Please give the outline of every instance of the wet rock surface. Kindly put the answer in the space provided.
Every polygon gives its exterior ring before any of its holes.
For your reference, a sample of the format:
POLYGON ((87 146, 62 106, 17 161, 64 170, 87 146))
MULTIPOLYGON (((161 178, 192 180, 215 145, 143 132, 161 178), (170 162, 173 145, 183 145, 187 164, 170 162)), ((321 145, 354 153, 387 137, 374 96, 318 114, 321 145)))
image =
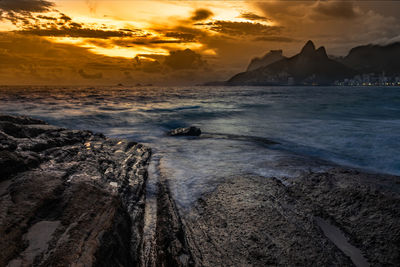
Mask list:
POLYGON ((146 168, 151 153, 149 149, 139 144, 123 140, 112 139, 87 131, 69 130, 49 125, 42 121, 25 117, 0 115, 0 266, 133 266, 138 265, 143 224, 145 182, 147 178, 146 168))
POLYGON ((174 129, 168 132, 167 134, 170 136, 200 136, 202 132, 201 132, 200 128, 199 128, 192 126, 191 127, 181 128, 174 129))
POLYGON ((303 203, 304 211, 321 217, 331 224, 339 228, 347 238, 351 244, 360 249, 371 266, 400 266, 400 177, 385 175, 363 173, 356 170, 342 169, 338 168, 325 173, 314 173, 293 181, 290 187, 290 194, 303 203))
POLYGON ((202 266, 309 266, 317 263, 321 266, 352 266, 351 261, 327 239, 313 222, 311 214, 305 213, 288 194, 287 189, 279 180, 260 177, 238 177, 220 185, 216 190, 208 196, 201 199, 194 210, 188 215, 187 227, 191 237, 191 245, 194 249, 194 254, 197 262, 202 266))
POLYGON ((400 232, 400 198, 398 190, 400 179, 396 177, 361 173, 357 171, 336 168, 322 173, 311 173, 294 180, 283 183, 279 179, 254 176, 245 176, 228 179, 217 187, 215 191, 201 198, 190 212, 183 216, 186 234, 193 259, 198 266, 365 266, 398 266, 400 262, 399 248, 400 232), (321 227, 321 221, 333 229, 334 238, 321 227), (337 232, 343 234, 346 244, 342 245, 334 240, 339 238, 337 232))
POLYGON ((189 266, 196 266, 192 256, 183 222, 178 210, 173 199, 170 194, 167 181, 164 180, 159 183, 159 188, 157 214, 156 248, 155 246, 156 255, 152 266, 174 266, 178 267, 189 266))

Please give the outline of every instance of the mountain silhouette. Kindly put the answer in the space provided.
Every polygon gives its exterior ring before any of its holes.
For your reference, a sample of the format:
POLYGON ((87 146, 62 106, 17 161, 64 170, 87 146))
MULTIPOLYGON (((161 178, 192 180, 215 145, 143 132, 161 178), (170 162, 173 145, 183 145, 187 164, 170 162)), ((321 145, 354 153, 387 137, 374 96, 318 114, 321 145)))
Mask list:
POLYGON ((351 49, 349 53, 346 57, 339 59, 345 65, 356 70, 360 73, 380 73, 385 72, 390 75, 400 75, 400 43, 398 42, 384 46, 378 45, 369 45, 359 46, 351 49))
POLYGON ((261 58, 253 58, 250 63, 247 69, 247 71, 251 71, 261 67, 264 67, 269 65, 280 60, 284 59, 283 52, 282 50, 272 50, 266 54, 261 58))
POLYGON ((321 85, 327 85, 331 84, 336 80, 353 77, 356 73, 354 70, 341 63, 329 58, 324 47, 316 49, 314 44, 312 41, 308 41, 302 49, 300 53, 290 58, 284 58, 271 64, 238 74, 234 76, 225 83, 228 85, 304 85, 310 84, 321 85))

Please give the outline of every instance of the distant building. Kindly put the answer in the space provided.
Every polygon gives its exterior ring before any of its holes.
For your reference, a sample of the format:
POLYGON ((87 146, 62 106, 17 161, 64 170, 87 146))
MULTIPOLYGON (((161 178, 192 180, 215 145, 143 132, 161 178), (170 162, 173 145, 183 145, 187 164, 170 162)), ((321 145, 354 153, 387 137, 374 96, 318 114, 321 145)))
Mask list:
POLYGON ((378 74, 372 73, 357 75, 350 79, 338 80, 334 82, 334 85, 341 86, 400 86, 400 76, 387 76, 385 72, 383 72, 378 74))

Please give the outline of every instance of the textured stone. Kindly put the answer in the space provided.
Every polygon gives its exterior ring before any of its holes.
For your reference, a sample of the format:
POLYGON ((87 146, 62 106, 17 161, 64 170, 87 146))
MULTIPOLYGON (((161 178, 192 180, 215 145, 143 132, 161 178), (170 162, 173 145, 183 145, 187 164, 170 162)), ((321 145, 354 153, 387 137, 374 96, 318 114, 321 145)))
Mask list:
POLYGON ((223 182, 212 192, 200 198, 195 206, 188 214, 184 214, 181 220, 190 253, 197 266, 352 266, 356 263, 361 266, 367 266, 363 262, 373 266, 399 266, 400 262, 399 246, 400 234, 400 200, 399 189, 400 177, 365 173, 355 170, 337 167, 321 173, 310 173, 284 183, 278 179, 253 176, 230 177, 223 182), (350 250, 361 252, 362 259, 357 262, 348 256, 349 246, 341 246, 334 242, 321 226, 322 222, 335 232, 341 232, 345 239, 354 249, 350 250))
POLYGON ((138 265, 143 223, 146 171, 151 152, 148 148, 133 142, 108 138, 88 131, 67 130, 62 128, 48 125, 44 122, 26 117, 0 115, 0 256, 0 266, 14 265, 55 266, 133 266, 138 265))

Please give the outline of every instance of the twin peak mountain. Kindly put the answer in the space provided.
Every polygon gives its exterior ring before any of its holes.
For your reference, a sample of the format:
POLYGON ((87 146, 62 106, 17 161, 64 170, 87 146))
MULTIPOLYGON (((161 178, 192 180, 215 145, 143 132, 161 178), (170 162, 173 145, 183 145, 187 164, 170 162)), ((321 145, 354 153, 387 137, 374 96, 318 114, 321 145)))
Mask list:
POLYGON ((225 85, 331 85, 338 81, 342 81, 348 78, 352 78, 358 75, 377 76, 383 76, 387 75, 398 80, 400 76, 400 42, 397 42, 385 45, 365 45, 352 48, 346 57, 329 57, 324 47, 316 48, 312 41, 308 41, 299 54, 289 58, 283 56, 282 50, 273 50, 261 58, 256 58, 252 60, 246 72, 240 73, 223 83, 225 85))
POLYGON ((237 74, 227 81, 227 85, 292 85, 301 84, 305 85, 310 84, 325 85, 332 84, 334 81, 355 76, 356 72, 342 63, 329 58, 324 47, 316 48, 312 41, 308 41, 299 54, 289 58, 284 57, 281 50, 273 50, 262 58, 257 58, 252 60, 246 72, 237 74))

